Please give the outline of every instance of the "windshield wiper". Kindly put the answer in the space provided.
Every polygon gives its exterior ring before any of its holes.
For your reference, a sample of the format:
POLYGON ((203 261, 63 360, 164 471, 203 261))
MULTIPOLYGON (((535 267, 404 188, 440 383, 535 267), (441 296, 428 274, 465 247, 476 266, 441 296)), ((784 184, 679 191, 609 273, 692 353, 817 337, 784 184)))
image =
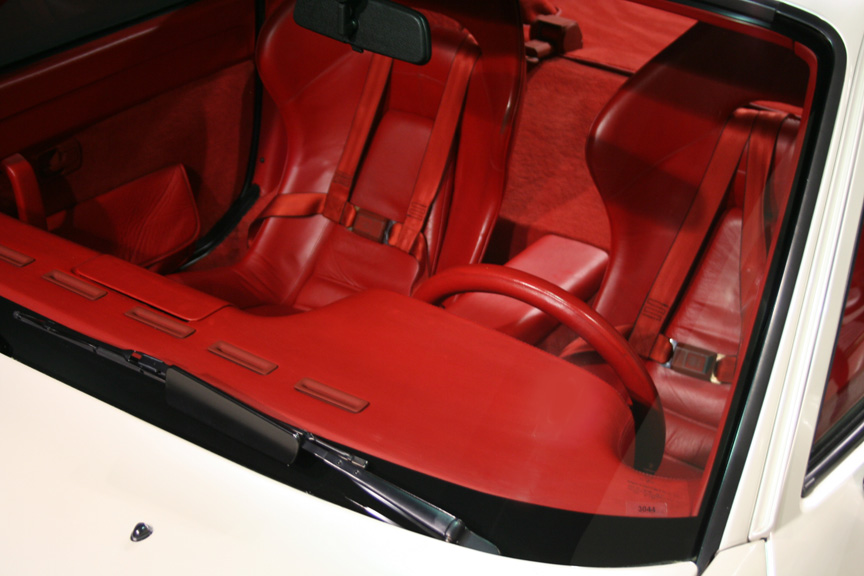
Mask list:
MULTIPOLYGON (((301 450, 314 456, 345 477, 378 502, 426 535, 462 546, 489 553, 501 554, 496 546, 469 529, 462 520, 367 470, 367 461, 331 445, 308 432, 277 422, 193 375, 175 366, 170 366, 155 357, 136 351, 117 348, 94 340, 50 320, 15 311, 15 319, 111 361, 124 366, 163 383, 166 403, 171 407, 204 424, 266 455, 287 466, 293 464, 301 450)), ((379 519, 384 515, 377 513, 369 515, 379 519)))
POLYGON ((53 321, 18 311, 13 312, 13 318, 25 324, 43 331, 65 341, 125 367, 133 369, 144 375, 157 380, 164 381, 168 366, 163 362, 149 355, 131 350, 126 350, 106 345, 67 328, 53 321))
POLYGON ((462 520, 370 472, 366 468, 367 463, 364 459, 334 447, 311 434, 276 422, 194 376, 176 367, 169 367, 166 376, 166 397, 169 404, 190 416, 218 429, 288 465, 292 463, 301 449, 313 455, 343 475, 376 500, 427 535, 452 543, 488 553, 501 554, 496 546, 467 528, 462 520))
POLYGON ((308 435, 302 447, 350 479, 371 496, 422 530, 425 534, 451 543, 494 554, 501 554, 496 546, 467 528, 462 520, 414 495, 369 472, 356 462, 356 458, 328 448, 312 436, 308 435))

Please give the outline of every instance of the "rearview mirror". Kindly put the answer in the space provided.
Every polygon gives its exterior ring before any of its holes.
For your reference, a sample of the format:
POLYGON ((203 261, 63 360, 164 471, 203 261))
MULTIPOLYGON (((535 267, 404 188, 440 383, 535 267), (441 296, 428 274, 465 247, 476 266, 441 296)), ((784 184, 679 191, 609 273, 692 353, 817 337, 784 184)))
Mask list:
POLYGON ((431 56, 431 39, 428 21, 421 13, 387 0, 297 0, 294 10, 294 19, 298 25, 318 33, 351 45, 355 50, 362 51, 366 50, 415 64, 425 64, 431 56))

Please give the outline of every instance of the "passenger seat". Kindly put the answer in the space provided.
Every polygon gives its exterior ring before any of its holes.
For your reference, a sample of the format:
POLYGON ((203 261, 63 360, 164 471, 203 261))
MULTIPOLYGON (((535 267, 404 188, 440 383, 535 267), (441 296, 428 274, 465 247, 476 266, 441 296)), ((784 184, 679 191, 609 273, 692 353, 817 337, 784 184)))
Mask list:
MULTIPOLYGON (((369 288, 382 288, 409 295, 417 283, 443 266, 475 262, 481 257, 500 204, 513 110, 500 104, 501 95, 518 94, 521 72, 517 48, 513 49, 513 62, 488 60, 467 30, 449 18, 428 12, 433 44, 431 61, 422 67, 394 60, 369 136, 359 142, 364 150, 355 174, 345 178, 341 170, 345 150, 357 145, 354 129, 369 101, 363 94, 379 72, 383 57, 356 53, 347 46, 302 29, 294 22, 290 2, 268 19, 258 45, 257 60, 265 88, 277 106, 288 133, 289 148, 279 193, 260 219, 250 249, 242 260, 228 267, 175 274, 172 278, 258 314, 283 315, 314 309, 369 288), (417 201, 415 182, 433 182, 432 199, 417 201), (446 96, 460 77, 459 68, 468 70, 467 85, 461 94, 446 96), (441 128, 447 117, 458 120, 451 135, 441 128), (333 209, 334 188, 349 189, 333 209), (428 169, 436 161, 441 168, 428 169)), ((516 47, 522 27, 514 10, 512 40, 516 47)))

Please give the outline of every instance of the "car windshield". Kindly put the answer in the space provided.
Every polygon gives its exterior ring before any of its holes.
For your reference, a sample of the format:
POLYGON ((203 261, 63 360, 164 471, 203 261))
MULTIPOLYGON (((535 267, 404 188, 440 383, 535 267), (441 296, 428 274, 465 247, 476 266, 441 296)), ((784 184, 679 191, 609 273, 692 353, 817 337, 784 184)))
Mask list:
MULTIPOLYGON (((506 556, 566 564, 616 566, 695 559, 756 370, 809 169, 808 127, 818 125, 826 66, 796 22, 655 1, 524 0, 520 2, 419 0, 394 9, 388 2, 260 2, 257 12, 237 0, 155 3, 105 25, 98 1, 73 15, 74 29, 64 28, 62 11, 51 12, 58 37, 12 57, 0 76, 0 269, 0 349, 12 357, 265 474, 368 515, 451 541, 453 532, 419 527, 381 493, 434 505, 506 556), (419 65, 372 52, 390 16, 413 23, 405 42, 431 47, 419 65), (234 407, 217 409, 173 397, 179 375, 234 407), (233 410, 280 430, 268 440, 236 430, 233 410), (376 478, 354 485, 339 472, 346 461, 376 478), (339 9, 340 25, 322 34, 314 22, 339 9)), ((0 4, 0 21, 40 19, 34 7, 12 0, 0 4)))

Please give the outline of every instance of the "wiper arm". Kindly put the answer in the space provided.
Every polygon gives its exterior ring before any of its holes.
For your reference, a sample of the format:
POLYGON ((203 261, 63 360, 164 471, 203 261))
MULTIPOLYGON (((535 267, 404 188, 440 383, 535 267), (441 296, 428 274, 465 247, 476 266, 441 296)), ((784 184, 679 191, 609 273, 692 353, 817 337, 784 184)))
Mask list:
POLYGON ((201 380, 175 367, 169 367, 166 378, 166 397, 169 404, 194 418, 222 431, 286 464, 292 464, 301 448, 315 456, 346 477, 376 500, 428 535, 451 543, 494 554, 501 554, 496 546, 467 528, 462 520, 366 470, 366 460, 336 448, 307 432, 281 425, 201 380))
POLYGON ((168 367, 164 362, 146 354, 132 350, 126 350, 107 345, 88 338, 53 321, 17 311, 13 312, 13 318, 25 324, 43 331, 101 357, 135 370, 142 374, 157 380, 164 381, 168 367))
MULTIPOLYGON (((489 553, 501 554, 496 546, 467 528, 462 520, 368 471, 365 460, 333 446, 307 432, 277 422, 191 374, 142 352, 117 348, 94 340, 50 320, 21 312, 16 310, 13 315, 16 320, 45 332, 106 359, 164 383, 165 399, 168 405, 201 422, 286 465, 293 464, 301 449, 313 455, 350 480, 374 499, 425 534, 451 543, 489 553)), ((380 519, 381 515, 372 515, 380 519)))
POLYGON ((495 545, 468 529, 462 520, 414 495, 367 471, 353 459, 324 446, 313 436, 307 434, 306 441, 302 444, 303 449, 313 454, 331 467, 349 478, 357 485, 371 496, 422 530, 425 534, 452 543, 492 554, 501 554, 495 545))

